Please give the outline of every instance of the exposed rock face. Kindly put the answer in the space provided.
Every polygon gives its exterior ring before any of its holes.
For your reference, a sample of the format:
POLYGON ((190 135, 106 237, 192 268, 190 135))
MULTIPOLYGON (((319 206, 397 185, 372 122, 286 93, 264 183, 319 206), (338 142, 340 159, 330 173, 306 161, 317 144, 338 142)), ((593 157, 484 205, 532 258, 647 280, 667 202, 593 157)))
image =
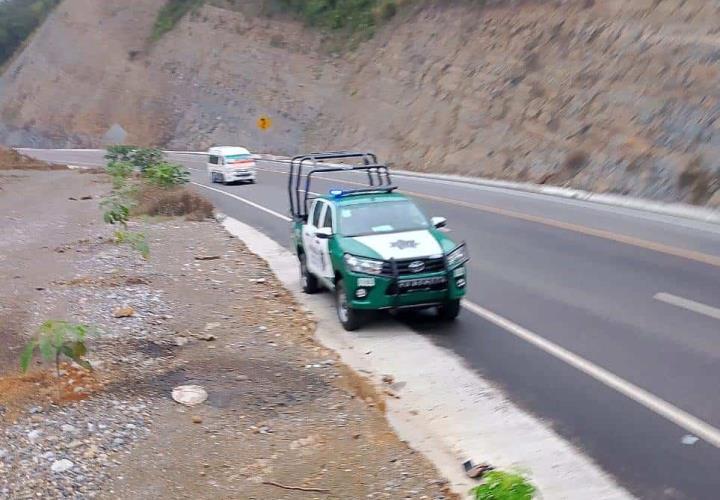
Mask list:
POLYGON ((699 0, 492 2, 487 8, 430 6, 402 14, 356 51, 334 58, 321 49, 321 36, 292 21, 269 19, 208 6, 183 20, 177 28, 151 47, 145 43, 160 0, 66 0, 0 79, 0 136, 13 143, 99 145, 108 128, 116 123, 129 133, 128 142, 196 149, 215 144, 245 144, 255 150, 289 154, 308 149, 370 148, 397 166, 428 171, 441 171, 554 184, 705 204, 720 190, 720 124, 720 90, 716 84, 720 76, 720 6, 699 0), (275 125, 267 132, 258 131, 254 122, 262 113, 272 117, 275 125))

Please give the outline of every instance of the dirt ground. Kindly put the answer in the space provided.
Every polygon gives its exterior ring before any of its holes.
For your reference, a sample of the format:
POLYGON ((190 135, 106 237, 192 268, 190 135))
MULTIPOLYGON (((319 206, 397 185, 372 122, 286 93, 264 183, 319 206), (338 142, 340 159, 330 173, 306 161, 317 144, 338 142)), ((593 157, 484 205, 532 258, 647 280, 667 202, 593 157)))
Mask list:
MULTIPOLYGON (((32 496, 86 498, 400 498, 429 499, 454 498, 431 463, 396 438, 384 418, 382 397, 369 383, 339 363, 334 355, 313 340, 314 322, 279 284, 264 263, 213 221, 195 222, 166 218, 132 222, 131 230, 145 232, 152 252, 147 262, 129 248, 107 242, 113 229, 101 223, 97 197, 109 189, 100 176, 67 171, 37 172, 2 172, 5 187, 0 193, 0 319, 1 371, 0 383, 16 380, 17 352, 40 322, 51 316, 96 325, 104 332, 90 343, 90 359, 97 368, 92 381, 82 381, 80 402, 51 403, 36 381, 46 378, 40 365, 26 381, 24 394, 1 392, 0 410, 0 497, 25 498, 32 496), (191 409, 180 405, 169 397, 174 386, 195 383, 207 389, 208 401, 191 409), (118 306, 132 306, 133 315, 115 319, 113 312, 118 306)), ((65 376, 80 380, 80 376, 70 372, 65 376)))
MULTIPOLYGON (((72 278, 74 270, 72 264, 82 253, 82 249, 69 249, 74 243, 89 238, 89 228, 99 224, 100 213, 97 207, 97 200, 108 188, 93 175, 82 175, 68 170, 48 172, 17 170, 5 170, 0 166, 0 260, 0 346, 0 375, 16 371, 19 352, 25 343, 30 324, 38 325, 40 318, 49 318, 63 310, 63 304, 50 304, 44 292, 51 283, 72 278)), ((4 165, 5 156, 0 155, 0 165, 4 165)))

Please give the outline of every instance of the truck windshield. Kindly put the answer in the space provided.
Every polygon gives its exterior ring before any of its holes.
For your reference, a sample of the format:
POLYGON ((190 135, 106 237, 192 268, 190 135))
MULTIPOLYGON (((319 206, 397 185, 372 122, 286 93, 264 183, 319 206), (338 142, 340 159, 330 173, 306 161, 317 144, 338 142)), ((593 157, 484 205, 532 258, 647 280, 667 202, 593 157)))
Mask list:
POLYGON ((427 219, 415 204, 406 200, 379 202, 339 206, 339 233, 348 237, 416 230, 428 229, 429 223, 427 219))

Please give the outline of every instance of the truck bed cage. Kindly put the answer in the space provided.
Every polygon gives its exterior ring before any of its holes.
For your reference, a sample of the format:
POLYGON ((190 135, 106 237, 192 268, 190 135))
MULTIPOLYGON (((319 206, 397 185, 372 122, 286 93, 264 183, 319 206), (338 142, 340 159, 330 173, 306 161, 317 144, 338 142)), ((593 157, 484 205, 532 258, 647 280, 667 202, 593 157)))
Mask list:
POLYGON ((296 156, 291 159, 288 182, 288 191, 290 211, 294 219, 307 221, 311 180, 313 175, 317 173, 362 171, 367 172, 368 186, 360 189, 343 190, 343 196, 358 194, 379 193, 389 192, 397 188, 392 184, 388 167, 378 163, 376 155, 369 152, 335 151, 333 152, 320 152, 296 156), (354 160, 363 162, 358 164, 323 166, 329 160, 354 160), (305 175, 304 195, 302 195, 302 179, 305 175), (304 167, 312 168, 305 174, 303 172, 304 167))

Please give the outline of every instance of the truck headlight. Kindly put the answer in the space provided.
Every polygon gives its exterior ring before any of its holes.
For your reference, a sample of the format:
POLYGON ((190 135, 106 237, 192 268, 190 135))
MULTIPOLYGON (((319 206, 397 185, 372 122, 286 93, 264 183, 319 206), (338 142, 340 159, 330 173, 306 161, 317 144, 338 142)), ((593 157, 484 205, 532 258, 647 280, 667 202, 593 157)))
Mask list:
POLYGON ((383 266, 383 261, 358 257, 345 253, 344 260, 350 271, 357 273, 370 274, 377 275, 381 274, 383 266))
POLYGON ((447 254, 446 260, 449 269, 453 269, 460 266, 469 260, 469 257, 466 248, 465 244, 461 244, 447 254))

